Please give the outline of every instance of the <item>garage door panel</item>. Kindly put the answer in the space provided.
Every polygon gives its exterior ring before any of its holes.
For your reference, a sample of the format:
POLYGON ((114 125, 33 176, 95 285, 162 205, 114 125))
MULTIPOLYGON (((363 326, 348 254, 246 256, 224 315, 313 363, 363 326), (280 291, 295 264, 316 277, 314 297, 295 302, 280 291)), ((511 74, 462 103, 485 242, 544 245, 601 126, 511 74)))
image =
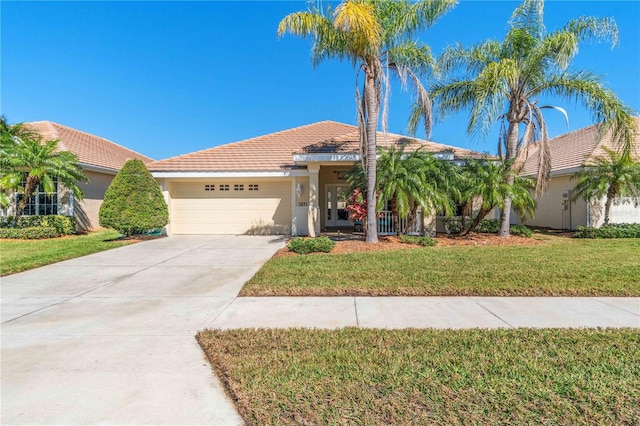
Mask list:
POLYGON ((243 234, 248 233, 271 234, 290 233, 291 213, 291 187, 289 182, 266 184, 258 182, 260 190, 256 191, 247 191, 248 184, 244 184, 245 191, 233 191, 233 183, 229 183, 231 191, 204 191, 204 183, 172 183, 171 188, 171 207, 172 215, 171 220, 172 232, 178 234, 243 234))

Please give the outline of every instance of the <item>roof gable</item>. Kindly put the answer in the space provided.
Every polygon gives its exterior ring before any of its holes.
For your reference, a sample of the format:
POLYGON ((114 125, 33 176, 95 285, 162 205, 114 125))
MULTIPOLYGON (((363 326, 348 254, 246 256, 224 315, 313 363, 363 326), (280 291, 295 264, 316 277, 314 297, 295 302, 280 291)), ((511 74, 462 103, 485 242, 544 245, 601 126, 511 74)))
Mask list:
MULTIPOLYGON (((574 170, 581 167, 587 159, 596 157, 604 154, 603 146, 610 149, 617 149, 611 137, 611 132, 609 132, 598 139, 598 129, 596 124, 552 138, 549 142, 549 146, 551 155, 551 169, 552 173, 574 170)), ((533 175, 537 173, 537 168, 539 156, 539 144, 536 144, 531 147, 522 172, 523 175, 533 175)), ((640 156, 640 117, 634 117, 637 130, 634 137, 635 156, 640 156)))
POLYGON ((38 121, 36 122, 24 123, 27 127, 36 131, 42 135, 44 139, 59 139, 58 149, 72 152, 77 156, 80 163, 83 164, 118 171, 128 159, 138 159, 148 164, 154 160, 150 158, 106 139, 56 123, 49 121, 38 121))

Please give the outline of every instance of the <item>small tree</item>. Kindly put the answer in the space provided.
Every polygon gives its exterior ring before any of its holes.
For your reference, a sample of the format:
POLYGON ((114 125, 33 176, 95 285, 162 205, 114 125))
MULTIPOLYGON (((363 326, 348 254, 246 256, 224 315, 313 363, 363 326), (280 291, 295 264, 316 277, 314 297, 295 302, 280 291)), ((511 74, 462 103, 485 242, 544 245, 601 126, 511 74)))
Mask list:
POLYGON ((30 197, 34 196, 39 186, 42 186, 45 192, 52 193, 56 191, 56 181, 71 191, 77 199, 83 199, 83 192, 77 182, 88 182, 78 162, 77 156, 71 152, 58 149, 59 140, 46 140, 38 133, 29 129, 22 124, 9 125, 4 117, 0 117, 0 205, 7 206, 10 201, 9 192, 14 191, 24 194, 16 207, 16 216, 21 216, 30 197))
POLYGON ((604 217, 604 224, 609 224, 610 209, 612 204, 629 202, 633 202, 636 206, 640 203, 640 163, 616 151, 603 147, 606 155, 595 157, 583 165, 584 169, 571 177, 579 180, 572 197, 574 202, 582 196, 588 202, 606 197, 604 217))
POLYGON ((111 183, 105 194, 104 201, 101 206, 99 214, 99 222, 101 226, 112 228, 128 236, 151 229, 164 227, 168 222, 168 208, 166 203, 157 183, 142 161, 135 159, 127 161, 111 183))

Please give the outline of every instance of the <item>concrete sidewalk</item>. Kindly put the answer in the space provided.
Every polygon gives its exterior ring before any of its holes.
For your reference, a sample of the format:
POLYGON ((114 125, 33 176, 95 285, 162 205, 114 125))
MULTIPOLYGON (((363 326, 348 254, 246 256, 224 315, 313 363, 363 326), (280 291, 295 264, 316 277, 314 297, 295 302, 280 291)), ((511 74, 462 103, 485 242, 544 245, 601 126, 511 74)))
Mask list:
POLYGON ((242 297, 236 299, 210 324, 210 328, 228 329, 233 328, 277 328, 300 327, 323 328, 355 327, 372 328, 451 328, 455 329, 472 328, 507 328, 528 327, 551 328, 604 327, 640 327, 640 298, 588 297, 242 297))

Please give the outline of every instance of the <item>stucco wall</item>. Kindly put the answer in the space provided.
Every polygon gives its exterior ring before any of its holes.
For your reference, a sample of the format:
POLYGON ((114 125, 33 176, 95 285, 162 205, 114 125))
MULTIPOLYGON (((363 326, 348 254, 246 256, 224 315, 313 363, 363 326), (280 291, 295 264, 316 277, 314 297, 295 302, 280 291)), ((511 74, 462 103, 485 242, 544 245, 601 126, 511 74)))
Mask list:
POLYGON ((84 193, 84 199, 75 201, 74 208, 74 212, 79 230, 87 230, 99 228, 99 210, 103 200, 105 192, 113 179, 115 175, 90 171, 84 171, 90 182, 78 184, 84 193))
MULTIPOLYGON (((570 192, 575 188, 577 181, 572 179, 568 176, 558 176, 552 178, 547 189, 544 194, 536 199, 538 205, 535 212, 534 218, 528 218, 523 222, 527 225, 534 226, 547 227, 557 229, 574 229, 578 226, 583 226, 587 225, 587 208, 586 203, 582 198, 573 202, 568 201, 570 197, 570 192)), ((516 215, 512 213, 513 221, 515 224, 518 220, 516 215)))

